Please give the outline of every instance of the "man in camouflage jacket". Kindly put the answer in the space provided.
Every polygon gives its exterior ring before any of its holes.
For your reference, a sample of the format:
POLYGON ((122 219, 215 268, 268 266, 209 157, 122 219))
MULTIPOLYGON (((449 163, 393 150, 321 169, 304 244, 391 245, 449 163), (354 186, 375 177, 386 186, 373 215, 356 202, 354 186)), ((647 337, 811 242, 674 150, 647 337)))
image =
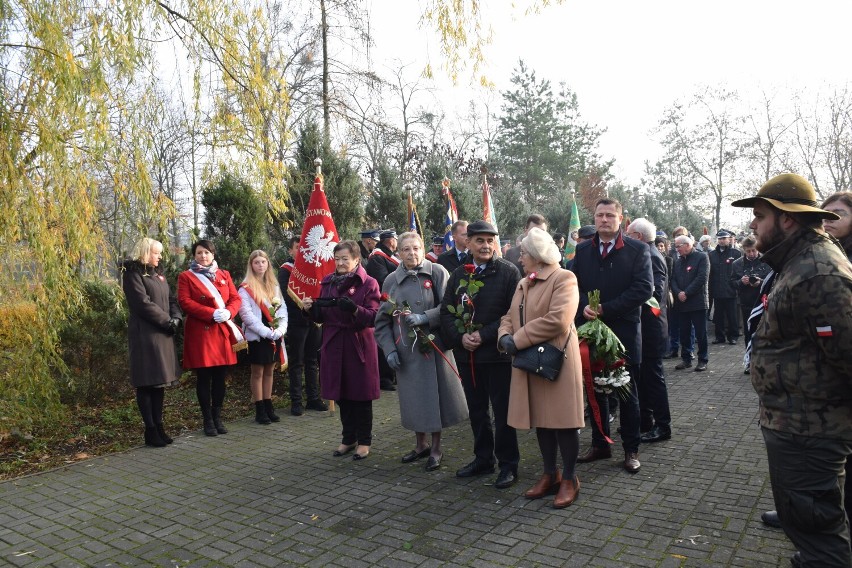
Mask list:
POLYGON ((754 330, 751 355, 751 378, 760 401, 760 422, 766 446, 773 494, 782 528, 798 550, 792 561, 795 566, 852 566, 849 527, 842 500, 845 462, 852 451, 852 358, 848 352, 852 342, 852 268, 840 246, 820 228, 822 219, 833 219, 836 215, 818 208, 813 187, 803 178, 794 174, 783 174, 768 181, 753 198, 736 201, 733 205, 755 209, 751 227, 757 240, 756 248, 764 253, 763 261, 773 269, 771 288, 760 291, 764 312, 754 330))

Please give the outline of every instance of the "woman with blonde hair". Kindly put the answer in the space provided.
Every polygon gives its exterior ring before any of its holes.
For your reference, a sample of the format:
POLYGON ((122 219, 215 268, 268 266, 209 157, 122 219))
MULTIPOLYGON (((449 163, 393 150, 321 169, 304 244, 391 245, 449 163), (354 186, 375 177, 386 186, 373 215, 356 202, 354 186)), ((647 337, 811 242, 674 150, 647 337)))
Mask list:
POLYGON ((173 338, 181 322, 181 311, 160 266, 164 246, 158 241, 145 237, 137 242, 129 259, 123 264, 122 287, 129 307, 128 336, 130 363, 130 382, 136 389, 137 404, 145 427, 144 439, 147 446, 162 447, 174 441, 164 430, 163 417, 164 387, 178 382, 181 374, 173 338))
POLYGON ((269 424, 280 420, 274 411, 272 400, 273 373, 276 363, 281 363, 282 369, 286 368, 286 359, 282 339, 287 329, 288 318, 281 291, 271 268, 268 254, 261 250, 255 250, 250 254, 245 277, 238 291, 242 301, 239 312, 243 323, 243 330, 249 345, 248 356, 251 367, 250 389, 256 412, 255 421, 260 424, 269 424))

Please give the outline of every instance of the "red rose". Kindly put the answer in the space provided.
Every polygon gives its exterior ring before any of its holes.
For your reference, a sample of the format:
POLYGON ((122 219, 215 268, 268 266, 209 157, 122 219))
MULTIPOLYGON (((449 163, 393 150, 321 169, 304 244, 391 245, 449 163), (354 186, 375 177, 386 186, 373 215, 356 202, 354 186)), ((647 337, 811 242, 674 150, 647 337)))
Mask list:
POLYGON ((382 293, 380 299, 381 301, 385 302, 389 300, 390 298, 390 296, 386 293, 382 293))
POLYGON ((626 363, 625 359, 621 358, 616 361, 609 366, 609 370, 614 370, 623 367, 626 363))
POLYGON ((469 274, 473 274, 475 271, 475 265, 473 264, 465 264, 464 266, 464 270, 469 274))

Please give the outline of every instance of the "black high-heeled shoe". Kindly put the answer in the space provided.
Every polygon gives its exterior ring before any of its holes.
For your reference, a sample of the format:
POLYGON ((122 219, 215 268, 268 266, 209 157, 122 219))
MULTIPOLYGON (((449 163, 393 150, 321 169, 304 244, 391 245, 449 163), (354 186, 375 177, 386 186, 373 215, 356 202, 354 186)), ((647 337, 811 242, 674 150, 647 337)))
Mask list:
POLYGON ((357 444, 353 443, 352 445, 346 446, 344 450, 342 450, 338 449, 333 452, 333 456, 336 457, 340 457, 345 455, 351 452, 356 448, 357 444))

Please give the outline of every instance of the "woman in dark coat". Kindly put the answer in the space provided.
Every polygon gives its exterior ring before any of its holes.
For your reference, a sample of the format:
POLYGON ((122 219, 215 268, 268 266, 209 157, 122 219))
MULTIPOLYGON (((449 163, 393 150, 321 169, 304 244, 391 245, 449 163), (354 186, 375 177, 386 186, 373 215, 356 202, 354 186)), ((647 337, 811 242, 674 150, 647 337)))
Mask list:
POLYGON ((162 447, 173 441, 165 431, 163 421, 164 388, 180 379, 180 370, 173 338, 181 322, 180 310, 159 265, 162 255, 163 247, 160 242, 146 237, 137 242, 129 260, 123 266, 122 286, 129 308, 128 335, 130 362, 130 382, 136 389, 137 404, 145 427, 144 439, 147 446, 162 447))
POLYGON ((208 240, 202 239, 192 245, 193 258, 187 270, 178 276, 178 302, 187 316, 184 335, 183 368, 195 370, 197 378, 196 391, 203 419, 203 429, 206 436, 215 436, 228 433, 221 418, 221 412, 226 392, 225 378, 229 367, 237 363, 235 350, 247 345, 242 333, 232 321, 241 306, 241 299, 228 272, 219 268, 215 260, 215 245, 208 240))
POLYGON ((323 278, 319 299, 305 298, 302 306, 312 320, 323 325, 320 376, 322 398, 338 401, 342 426, 342 442, 333 455, 338 457, 355 450, 354 460, 366 459, 370 451, 372 427, 372 402, 380 396, 377 350, 373 327, 380 300, 378 282, 368 275, 361 264, 360 251, 357 242, 346 240, 336 245, 333 250, 336 272, 323 278))

